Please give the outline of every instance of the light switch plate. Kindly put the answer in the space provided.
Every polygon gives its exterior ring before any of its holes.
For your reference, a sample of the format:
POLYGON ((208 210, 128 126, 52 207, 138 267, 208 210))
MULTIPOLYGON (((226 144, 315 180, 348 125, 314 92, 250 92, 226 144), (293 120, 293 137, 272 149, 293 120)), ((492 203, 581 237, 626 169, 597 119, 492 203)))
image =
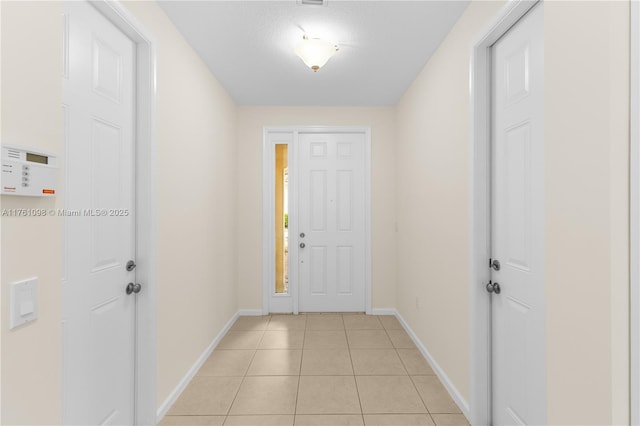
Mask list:
POLYGON ((26 280, 12 283, 10 285, 11 311, 10 316, 10 330, 27 323, 37 319, 37 288, 38 278, 34 277, 26 280))

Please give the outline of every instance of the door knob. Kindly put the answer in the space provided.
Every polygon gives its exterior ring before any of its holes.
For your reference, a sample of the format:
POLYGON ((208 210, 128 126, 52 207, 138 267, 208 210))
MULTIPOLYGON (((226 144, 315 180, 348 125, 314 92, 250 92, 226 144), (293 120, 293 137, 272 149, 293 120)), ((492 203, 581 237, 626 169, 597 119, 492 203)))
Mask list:
POLYGON ((129 295, 133 293, 138 294, 141 290, 141 284, 137 283, 129 283, 126 288, 126 293, 129 295))
POLYGON ((305 248, 306 246, 304 242, 301 242, 299 245, 300 248, 305 248))
POLYGON ((486 290, 490 293, 500 294, 501 290, 499 283, 495 282, 496 283, 492 283, 490 280, 489 283, 486 284, 486 290))

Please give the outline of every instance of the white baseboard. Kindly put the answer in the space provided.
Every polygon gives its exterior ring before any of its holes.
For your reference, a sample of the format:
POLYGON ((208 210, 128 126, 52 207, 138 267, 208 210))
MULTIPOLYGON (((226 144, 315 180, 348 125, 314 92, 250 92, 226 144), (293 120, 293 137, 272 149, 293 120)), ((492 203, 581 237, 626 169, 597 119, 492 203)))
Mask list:
POLYGON ((438 377, 441 382, 447 390, 453 400, 458 406, 462 412, 468 419, 470 415, 467 401, 465 400, 449 378, 435 360, 404 319, 398 312, 394 310, 394 314, 406 331, 438 377))
POLYGON ((241 309, 243 310, 239 310, 237 314, 240 316, 262 316, 264 312, 260 309, 241 309))
POLYGON ((373 308, 371 311, 371 315, 396 315, 397 312, 396 309, 390 308, 373 308))
POLYGON ((157 410, 157 423, 159 424, 168 411, 178 398, 193 378, 197 372, 208 358, 239 316, 239 312, 236 312, 217 335, 208 347, 207 347, 194 364, 157 410))

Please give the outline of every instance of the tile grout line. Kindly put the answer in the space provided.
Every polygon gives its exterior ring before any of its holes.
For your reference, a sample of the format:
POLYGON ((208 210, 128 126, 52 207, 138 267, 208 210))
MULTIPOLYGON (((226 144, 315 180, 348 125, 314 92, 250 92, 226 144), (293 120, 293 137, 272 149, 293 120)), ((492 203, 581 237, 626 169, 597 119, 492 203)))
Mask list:
MULTIPOLYGON (((346 330, 346 325, 345 328, 345 336, 347 343, 347 347, 351 364, 353 374, 353 378, 356 389, 356 392, 360 409, 360 414, 362 419, 363 425, 365 425, 364 414, 364 412, 362 406, 362 402, 360 396, 358 384, 356 379, 356 375, 355 368, 353 364, 353 360, 351 352, 351 348, 346 330)), ((344 316, 343 318, 343 326, 344 324, 344 316)))
MULTIPOLYGON (((429 408, 424 400, 415 383, 412 376, 408 373, 408 369, 407 371, 407 376, 408 376, 413 387, 420 399, 427 412, 426 414, 433 420, 429 408)), ((398 349, 393 342, 390 335, 389 334, 387 329, 385 327, 385 332, 392 343, 392 345, 394 348, 404 367, 404 362, 398 353, 398 349)), ((406 366, 405 369, 406 371, 406 366)), ((435 425, 435 420, 434 423, 435 425)))
MULTIPOLYGON (((254 352, 243 376, 241 382, 227 411, 223 425, 226 424, 227 419, 230 415, 231 410, 243 385, 247 376, 249 370, 253 361, 254 360, 261 342, 264 336, 266 328, 262 330, 262 335, 255 348, 254 347, 254 352)), ((270 321, 271 317, 269 314, 269 319, 265 327, 267 327, 270 321)))
POLYGON ((427 411, 427 415, 428 413, 431 418, 431 413, 427 404, 422 396, 422 395, 417 388, 417 387, 413 378, 413 376, 409 375, 410 380, 413 386, 425 408, 427 411))
POLYGON ((406 366, 404 361, 400 355, 399 351, 398 353, 398 348, 393 347, 396 355, 399 359, 403 368, 407 375, 408 376, 410 376, 408 369, 406 366))
POLYGON ((294 406, 293 426, 296 422, 297 412, 297 407, 299 395, 300 387, 301 375, 302 365, 304 358, 304 349, 306 337, 307 328, 308 320, 309 319, 305 318, 305 327, 303 333, 302 345, 301 350, 301 357, 298 377, 296 395, 294 406))
POLYGON ((429 419, 430 417, 432 421, 435 426, 437 426, 437 424, 435 420, 431 414, 432 413, 428 413, 429 419))

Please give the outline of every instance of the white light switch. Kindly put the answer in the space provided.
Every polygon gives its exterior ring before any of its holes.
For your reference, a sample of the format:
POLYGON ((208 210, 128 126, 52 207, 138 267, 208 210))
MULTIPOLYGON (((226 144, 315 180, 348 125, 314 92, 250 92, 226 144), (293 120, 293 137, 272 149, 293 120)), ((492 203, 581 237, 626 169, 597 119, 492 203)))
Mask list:
POLYGON ((28 322, 34 321, 37 317, 37 285, 38 279, 35 277, 23 281, 15 282, 10 285, 11 305, 11 313, 10 330, 28 322))
POLYGON ((34 311, 34 307, 33 302, 29 300, 30 301, 23 301, 21 304, 20 315, 23 316, 23 317, 33 313, 34 311))

